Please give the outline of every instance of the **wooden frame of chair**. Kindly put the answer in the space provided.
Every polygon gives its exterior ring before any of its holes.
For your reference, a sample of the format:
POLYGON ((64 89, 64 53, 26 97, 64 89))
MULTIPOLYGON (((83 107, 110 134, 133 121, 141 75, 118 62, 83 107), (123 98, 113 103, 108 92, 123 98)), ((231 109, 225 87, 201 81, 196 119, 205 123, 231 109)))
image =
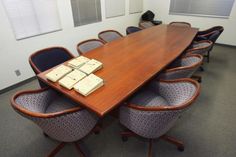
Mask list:
POLYGON ((29 60, 29 62, 32 68, 35 72, 37 74, 41 73, 42 71, 39 70, 36 66, 32 60, 33 57, 39 54, 44 52, 45 51, 50 50, 56 48, 63 49, 67 54, 73 58, 75 57, 69 50, 63 47, 58 47, 60 46, 56 47, 51 47, 39 50, 30 55, 29 60))
MULTIPOLYGON (((196 57, 200 58, 200 61, 199 62, 194 64, 190 66, 178 67, 167 69, 162 72, 163 73, 176 72, 174 71, 185 70, 192 69, 196 67, 201 66, 203 63, 203 56, 198 54, 189 54, 184 56, 181 58, 196 57)), ((195 75, 193 75, 192 78, 194 78, 200 83, 202 79, 201 76, 195 75)))
MULTIPOLYGON (((202 43, 207 42, 211 45, 210 46, 206 46, 197 48, 192 48, 187 50, 186 53, 189 54, 194 54, 193 51, 204 49, 209 48, 207 47, 211 47, 213 46, 213 43, 209 40, 201 40, 203 41, 198 41, 198 43, 202 43)), ((209 49, 209 50, 208 50, 206 55, 203 56, 207 58, 207 60, 208 64, 209 62, 210 54, 210 48, 209 49)))
POLYGON ((120 37, 124 37, 121 33, 115 30, 104 30, 106 31, 102 31, 98 33, 98 38, 104 42, 106 43, 108 42, 104 40, 101 36, 101 34, 109 32, 113 32, 118 34, 120 37))
POLYGON ((107 43, 100 39, 89 39, 84 41, 83 41, 79 43, 78 42, 76 49, 77 47, 77 51, 79 55, 84 53, 79 49, 79 46, 83 45, 85 43, 95 41, 102 43, 103 45, 107 43))
MULTIPOLYGON (((11 99, 11 106, 17 111, 26 115, 27 116, 39 118, 52 118, 68 114, 73 113, 84 109, 80 107, 76 107, 62 111, 53 113, 44 113, 46 114, 34 112, 24 109, 26 108, 20 107, 19 106, 15 101, 18 96, 21 95, 26 94, 39 93, 49 89, 50 88, 41 88, 43 89, 33 90, 21 91, 15 94, 11 99)), ((66 142, 60 142, 49 154, 47 157, 53 157, 65 146, 66 142)), ((80 141, 75 141, 77 142, 72 142, 75 144, 76 148, 81 156, 81 157, 85 157, 85 155, 81 149, 78 143, 80 141)), ((101 129, 97 124, 92 130, 90 133, 95 132, 93 133, 98 134, 100 131, 101 129)), ((44 133, 44 134, 47 138, 48 135, 44 133)))
POLYGON ((201 36, 203 37, 213 34, 212 32, 216 31, 220 31, 221 34, 224 30, 224 27, 222 26, 215 26, 208 29, 197 32, 200 34, 196 36, 202 37, 201 36))
POLYGON ((196 36, 198 37, 206 37, 211 35, 220 30, 216 30, 205 34, 199 35, 196 36))
POLYGON ((177 22, 179 21, 173 21, 175 22, 170 22, 169 25, 176 25, 174 24, 182 25, 187 27, 191 27, 191 24, 187 22, 181 22, 183 21, 177 22))
MULTIPOLYGON (((159 82, 174 83, 185 81, 187 81, 193 83, 196 88, 196 92, 189 101, 186 102, 178 105, 179 106, 165 106, 159 105, 155 107, 146 107, 134 104, 132 104, 126 103, 127 107, 137 110, 142 111, 167 111, 180 110, 189 107, 196 99, 200 93, 200 86, 197 82, 193 80, 188 78, 183 78, 185 79, 180 79, 164 81, 164 80, 159 81, 159 82)), ((159 138, 162 139, 177 146, 177 147, 179 151, 184 151, 184 146, 183 142, 178 140, 173 137, 167 136, 168 135, 163 135, 159 138)), ((124 142, 128 140, 128 137, 137 136, 139 136, 138 135, 129 130, 127 130, 122 132, 121 131, 121 135, 122 139, 124 142)), ((149 146, 148 153, 148 157, 152 157, 152 147, 153 139, 149 139, 149 146)))

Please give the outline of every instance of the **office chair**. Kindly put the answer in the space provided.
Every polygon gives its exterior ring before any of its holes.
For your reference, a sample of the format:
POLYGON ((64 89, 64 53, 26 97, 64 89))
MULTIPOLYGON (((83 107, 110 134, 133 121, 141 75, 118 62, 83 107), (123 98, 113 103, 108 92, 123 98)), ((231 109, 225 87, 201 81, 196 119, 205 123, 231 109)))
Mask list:
POLYGON ((190 54, 192 55, 185 56, 180 58, 176 60, 172 63, 162 72, 160 74, 157 78, 161 80, 171 80, 183 78, 195 78, 199 81, 197 82, 201 82, 201 76, 193 75, 200 67, 201 66, 203 62, 203 58, 201 55, 197 54, 190 54))
MULTIPOLYGON (((70 59, 74 58, 74 57, 66 48, 60 47, 51 47, 49 48, 43 49, 36 52, 32 54, 29 58, 29 63, 33 70, 36 75, 51 68, 60 64, 70 59)), ((42 88, 48 86, 39 80, 39 83, 42 88)))
POLYGON ((180 26, 185 27, 191 27, 191 24, 186 22, 172 22, 168 25, 180 26))
POLYGON ((126 33, 128 36, 129 34, 137 32, 143 30, 141 28, 133 26, 129 26, 128 28, 127 26, 126 33))
POLYGON ((81 108, 78 104, 67 98, 48 88, 45 88, 37 90, 27 91, 20 92, 13 96, 11 100, 11 104, 14 110, 21 115, 37 124, 43 131, 45 135, 51 137, 51 138, 61 142, 47 157, 53 157, 64 147, 66 143, 74 143, 81 156, 85 157, 85 155, 80 148, 78 141, 90 133, 93 129, 95 130, 95 126, 99 118, 94 114, 90 113, 88 110, 81 108))
POLYGON ((209 62, 210 52, 211 48, 212 50, 213 43, 209 40, 201 40, 203 41, 193 42, 193 44, 186 50, 186 54, 199 54, 207 58, 207 62, 209 62))
POLYGON ((119 39, 123 37, 123 35, 117 31, 113 30, 105 30, 107 31, 103 31, 98 34, 99 39, 106 43, 119 39))
POLYGON ((215 26, 206 30, 200 31, 198 32, 196 38, 193 40, 197 41, 206 40, 210 40, 208 39, 212 36, 211 35, 215 33, 215 31, 219 31, 219 36, 220 36, 222 32, 223 34, 224 28, 225 27, 220 26, 215 26))
POLYGON ((152 22, 148 21, 143 21, 139 22, 139 27, 143 29, 149 28, 155 26, 152 22))
POLYGON ((139 136, 149 139, 149 146, 148 157, 152 157, 152 147, 153 139, 163 139, 177 146, 178 150, 184 151, 184 147, 183 142, 179 141, 172 137, 167 136, 166 133, 173 127, 175 123, 179 118, 183 111, 187 110, 196 99, 198 97, 200 89, 200 85, 196 81, 189 79, 177 79, 179 80, 165 81, 156 81, 152 82, 147 86, 142 89, 131 98, 126 105, 120 107, 120 123, 129 130, 121 133, 122 139, 123 141, 127 141, 129 137, 138 135, 139 136))
POLYGON ((212 50, 215 43, 219 37, 223 32, 224 31, 224 27, 220 26, 215 26, 213 27, 203 31, 199 31, 197 34, 197 35, 194 40, 195 41, 199 42, 198 41, 206 40, 210 40, 213 44, 210 50, 209 49, 207 56, 206 54, 207 60, 207 62, 210 62, 210 53, 212 50))
POLYGON ((87 52, 102 46, 105 44, 102 40, 98 39, 91 39, 84 41, 78 44, 77 45, 77 50, 79 54, 83 54, 87 52))

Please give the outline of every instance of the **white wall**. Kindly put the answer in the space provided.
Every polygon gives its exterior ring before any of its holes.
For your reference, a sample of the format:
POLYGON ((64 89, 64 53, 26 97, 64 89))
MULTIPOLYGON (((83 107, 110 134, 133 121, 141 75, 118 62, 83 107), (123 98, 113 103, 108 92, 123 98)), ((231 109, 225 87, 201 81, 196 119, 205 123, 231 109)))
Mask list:
POLYGON ((146 7, 156 13, 156 18, 161 20, 165 23, 167 24, 173 21, 185 21, 191 23, 193 27, 196 27, 201 29, 206 29, 213 26, 217 25, 221 25, 224 26, 225 30, 221 36, 217 41, 219 43, 236 46, 236 2, 235 2, 230 16, 229 19, 215 18, 204 17, 188 16, 173 15, 169 15, 169 12, 170 0, 147 0, 147 5, 146 7))
POLYGON ((102 12, 102 22, 97 23, 78 27, 74 27, 73 23, 71 7, 70 0, 58 0, 58 6, 63 30, 61 31, 39 36, 34 37, 18 41, 16 41, 5 11, 1 2, 0 5, 0 17, 1 21, 0 28, 0 90, 34 76, 34 74, 28 63, 28 58, 30 54, 38 50, 46 47, 55 46, 63 46, 69 49, 73 54, 77 55, 76 44, 81 41, 91 38, 97 38, 98 32, 108 29, 114 29, 119 31, 125 35, 125 30, 127 26, 132 25, 137 25, 141 14, 135 14, 129 15, 128 6, 128 0, 126 0, 126 15, 114 18, 105 19, 105 7, 104 0, 101 0, 102 12), (21 76, 17 77, 14 72, 17 68, 22 72, 21 76))

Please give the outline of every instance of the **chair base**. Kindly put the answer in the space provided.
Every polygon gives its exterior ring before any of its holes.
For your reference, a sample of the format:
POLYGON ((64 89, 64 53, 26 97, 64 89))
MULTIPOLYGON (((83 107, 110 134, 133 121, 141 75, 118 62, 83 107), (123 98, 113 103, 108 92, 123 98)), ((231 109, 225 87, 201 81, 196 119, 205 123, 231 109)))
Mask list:
POLYGON ((207 63, 211 62, 210 61, 210 51, 208 51, 206 56, 205 54, 204 57, 208 58, 207 59, 207 63))
MULTIPOLYGON (((47 157, 53 157, 62 149, 63 149, 66 143, 65 142, 61 142, 60 144, 53 149, 47 157)), ((79 153, 81 157, 86 157, 82 150, 81 149, 78 143, 76 142, 74 142, 75 146, 79 153)))
POLYGON ((202 81, 202 77, 197 75, 193 75, 191 78, 199 82, 200 84, 202 81))
MULTIPOLYGON (((64 149, 65 144, 66 144, 65 142, 61 142, 57 147, 53 149, 47 157, 54 157, 63 147, 64 149)), ((73 142, 75 146, 78 151, 78 152, 80 155, 80 157, 86 157, 86 156, 82 150, 81 149, 78 143, 78 141, 74 142, 73 142)), ((96 125, 92 130, 90 133, 99 134, 101 130, 101 127, 98 125, 96 125)), ((49 137, 46 133, 42 133, 45 135, 43 136, 49 137)))
MULTIPOLYGON (((183 150, 184 152, 184 146, 183 142, 178 140, 173 137, 165 135, 164 135, 159 138, 163 140, 164 140, 172 144, 176 145, 178 150, 182 152, 183 150)), ((128 137, 137 136, 139 136, 131 131, 124 131, 122 132, 121 133, 122 141, 125 142, 128 140, 128 137)), ((153 139, 149 139, 148 157, 152 157, 152 151, 153 139)))

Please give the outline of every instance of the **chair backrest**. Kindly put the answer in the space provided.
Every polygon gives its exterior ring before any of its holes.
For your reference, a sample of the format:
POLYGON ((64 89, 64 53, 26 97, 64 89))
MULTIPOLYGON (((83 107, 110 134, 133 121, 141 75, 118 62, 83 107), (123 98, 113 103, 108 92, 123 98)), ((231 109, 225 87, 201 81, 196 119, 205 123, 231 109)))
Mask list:
POLYGON ((211 33, 215 31, 219 31, 220 33, 220 34, 224 31, 224 27, 222 26, 215 26, 213 27, 212 27, 208 29, 201 31, 199 31, 197 35, 202 35, 207 36, 211 34, 211 33))
POLYGON ((191 27, 191 24, 186 22, 172 22, 168 25, 180 26, 185 27, 191 27))
POLYGON ((191 54, 197 54, 204 55, 209 51, 210 51, 213 46, 213 43, 209 40, 201 40, 203 41, 194 42, 189 49, 186 50, 186 53, 191 54))
POLYGON ((133 33, 143 30, 141 28, 133 26, 129 26, 128 28, 127 26, 126 33, 127 35, 133 33))
POLYGON ((195 101, 199 94, 200 90, 200 86, 197 82, 190 79, 178 79, 180 80, 166 81, 158 81, 160 82, 155 81, 149 84, 149 88, 162 97, 170 104, 166 105, 164 104, 160 106, 160 105, 149 107, 144 106, 146 105, 135 104, 131 104, 131 103, 126 106, 122 106, 120 109, 120 120, 121 124, 128 128, 128 129, 141 136, 147 138, 157 138, 165 134, 175 123, 178 119, 182 112, 188 109, 193 102, 195 101))
POLYGON ((91 39, 84 41, 78 44, 77 45, 77 50, 79 54, 83 54, 87 52, 102 46, 105 44, 102 40, 96 39, 91 39))
POLYGON ((29 58, 29 62, 32 68, 36 75, 37 74, 38 74, 49 69, 62 63, 74 57, 68 50, 62 47, 50 47, 52 48, 48 48, 40 50, 32 54, 29 58))
POLYGON ((218 31, 214 31, 209 37, 208 40, 209 40, 214 44, 219 37, 221 33, 219 32, 221 31, 216 30, 218 31))
POLYGON ((117 31, 113 30, 105 30, 107 31, 103 31, 98 34, 99 39, 100 39, 106 43, 119 39, 123 37, 123 35, 117 31))
POLYGON ((149 28, 155 26, 152 22, 148 21, 142 21, 139 23, 139 27, 143 29, 149 28))
POLYGON ((192 55, 185 56, 175 61, 165 70, 158 76, 158 79, 165 80, 170 80, 184 78, 190 78, 199 68, 202 64, 203 62, 203 58, 201 55, 195 54, 190 54, 192 55))
POLYGON ((26 91, 20 92, 14 95, 11 100, 11 104, 14 110, 24 117, 31 120, 35 123, 48 135, 54 139, 64 142, 72 142, 77 141, 85 136, 93 129, 97 122, 98 118, 97 116, 82 108, 77 104, 71 100, 67 98, 63 99, 61 95, 54 91, 47 88, 31 91, 26 91))

